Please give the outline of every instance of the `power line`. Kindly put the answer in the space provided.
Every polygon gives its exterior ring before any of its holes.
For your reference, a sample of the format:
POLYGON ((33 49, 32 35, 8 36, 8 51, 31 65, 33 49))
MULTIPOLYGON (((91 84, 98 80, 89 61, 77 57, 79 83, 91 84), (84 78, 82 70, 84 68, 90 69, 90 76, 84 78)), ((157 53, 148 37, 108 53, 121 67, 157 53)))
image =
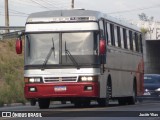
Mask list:
POLYGON ((141 8, 133 9, 121 11, 117 11, 109 13, 106 14, 113 14, 124 13, 137 11, 149 9, 160 7, 160 5, 156 5, 154 6, 147 7, 141 8))
POLYGON ((61 9, 64 8, 69 7, 70 4, 71 3, 63 0, 55 1, 57 0, 40 0, 38 1, 43 2, 41 3, 46 5, 44 6, 48 6, 48 7, 53 9, 54 8, 58 8, 56 9, 61 8, 61 9))
MULTIPOLYGON (((12 12, 19 14, 22 14, 25 15, 23 14, 28 15, 30 14, 26 13, 15 10, 9 8, 9 11, 12 12)), ((4 7, 2 6, 0 6, 1 7, 3 8, 0 8, 0 9, 4 10, 4 7)))
POLYGON ((38 6, 40 5, 34 4, 33 3, 33 2, 26 0, 18 0, 14 1, 16 0, 12 0, 10 1, 17 2, 19 4, 30 6, 36 7, 34 6, 38 6))
POLYGON ((48 5, 53 7, 53 6, 57 8, 58 8, 55 3, 52 3, 46 0, 40 0, 43 2, 47 4, 48 4, 48 5))
POLYGON ((51 10, 51 9, 45 6, 34 0, 31 0, 32 2, 37 4, 42 7, 46 9, 51 10))
MULTIPOLYGON (((25 16, 21 15, 11 14, 8 16, 12 16, 23 17, 29 17, 27 16, 23 15, 25 16)), ((0 13, 1 16, 5 16, 5 15, 0 13)))

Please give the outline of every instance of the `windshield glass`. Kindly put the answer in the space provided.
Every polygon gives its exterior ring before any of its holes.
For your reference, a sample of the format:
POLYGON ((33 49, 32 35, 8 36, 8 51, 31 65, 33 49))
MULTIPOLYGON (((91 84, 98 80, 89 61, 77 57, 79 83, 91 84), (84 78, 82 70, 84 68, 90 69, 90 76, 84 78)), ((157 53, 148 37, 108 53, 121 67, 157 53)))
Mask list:
POLYGON ((97 52, 96 54, 97 46, 97 34, 93 32, 77 32, 75 33, 58 33, 32 34, 28 34, 26 35, 25 50, 25 65, 43 65, 46 59, 49 59, 48 60, 46 64, 47 65, 59 65, 57 64, 66 65, 74 65, 73 61, 70 60, 68 55, 66 55, 65 50, 65 44, 66 42, 66 47, 67 49, 73 57, 78 64, 94 64, 98 62, 97 59, 97 52), (51 52, 51 54, 50 56, 49 54, 53 46, 53 42, 54 44, 54 51, 51 52), (47 58, 48 54, 49 56, 48 58, 47 58))
POLYGON ((144 78, 144 82, 150 84, 160 84, 160 76, 145 76, 144 78))
POLYGON ((59 34, 55 33, 51 33, 53 34, 30 34, 26 35, 25 50, 25 64, 28 65, 36 65, 43 64, 50 50, 53 46, 53 40, 55 45, 56 43, 55 50, 55 55, 52 54, 50 57, 49 61, 48 59, 48 64, 59 64, 59 34))

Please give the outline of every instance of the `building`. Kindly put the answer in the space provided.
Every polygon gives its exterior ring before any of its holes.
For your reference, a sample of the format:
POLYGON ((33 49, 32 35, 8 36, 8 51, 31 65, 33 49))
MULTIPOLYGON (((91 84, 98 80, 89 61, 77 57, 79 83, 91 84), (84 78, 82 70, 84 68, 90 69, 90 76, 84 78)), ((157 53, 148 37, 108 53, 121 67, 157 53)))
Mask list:
POLYGON ((160 50, 160 22, 149 22, 139 21, 137 22, 132 22, 132 24, 136 24, 137 26, 141 28, 144 33, 144 36, 145 40, 143 46, 144 44, 144 52, 143 50, 144 55, 145 71, 145 73, 150 74, 160 74, 160 52, 159 54, 160 50))

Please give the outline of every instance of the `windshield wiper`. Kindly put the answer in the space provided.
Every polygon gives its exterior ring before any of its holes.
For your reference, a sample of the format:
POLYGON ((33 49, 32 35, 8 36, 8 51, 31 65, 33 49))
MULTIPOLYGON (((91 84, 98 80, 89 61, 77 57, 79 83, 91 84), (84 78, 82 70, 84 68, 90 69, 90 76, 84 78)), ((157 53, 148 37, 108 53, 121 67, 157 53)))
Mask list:
POLYGON ((54 59, 55 57, 55 52, 54 41, 52 37, 52 41, 53 45, 48 54, 43 64, 42 70, 44 70, 47 63, 53 51, 54 53, 54 59))
POLYGON ((26 35, 26 36, 28 43, 28 56, 30 56, 30 47, 31 43, 30 45, 30 39, 28 35, 26 35))
MULTIPOLYGON (((65 55, 67 55, 68 55, 70 59, 77 68, 77 69, 81 69, 80 68, 77 62, 74 58, 70 52, 67 48, 66 41, 65 42, 65 55)), ((66 57, 66 62, 67 60, 67 56, 66 57)))

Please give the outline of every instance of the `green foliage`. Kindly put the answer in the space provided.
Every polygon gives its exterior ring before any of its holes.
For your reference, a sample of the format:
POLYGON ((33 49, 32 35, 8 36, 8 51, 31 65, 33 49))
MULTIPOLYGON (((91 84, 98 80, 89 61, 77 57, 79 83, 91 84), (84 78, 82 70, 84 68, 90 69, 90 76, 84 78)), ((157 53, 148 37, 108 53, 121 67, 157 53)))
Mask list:
POLYGON ((144 34, 146 34, 149 30, 145 28, 141 28, 141 32, 144 34))
POLYGON ((15 40, 11 40, 9 41, 4 41, 0 42, 0 106, 3 106, 3 104, 7 104, 16 103, 16 102, 25 104, 26 101, 24 97, 23 89, 24 85, 23 78, 23 55, 17 55, 15 51, 15 40))

